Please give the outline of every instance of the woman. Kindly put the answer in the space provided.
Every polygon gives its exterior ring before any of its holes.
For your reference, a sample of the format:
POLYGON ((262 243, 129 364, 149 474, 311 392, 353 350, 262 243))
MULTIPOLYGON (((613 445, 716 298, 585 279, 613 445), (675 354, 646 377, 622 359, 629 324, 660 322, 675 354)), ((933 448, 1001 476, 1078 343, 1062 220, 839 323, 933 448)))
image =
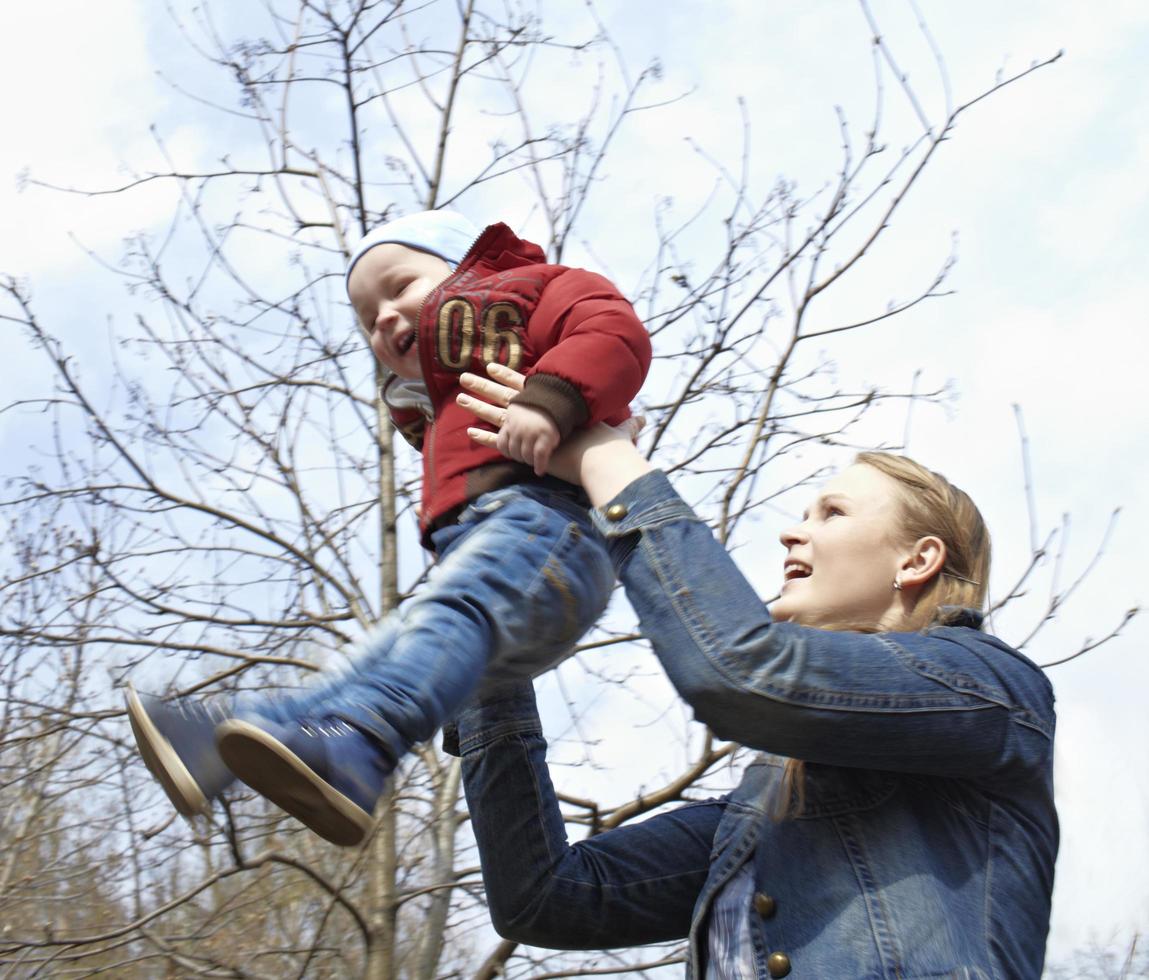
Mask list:
MULTIPOLYGON (((641 626, 677 690, 715 734, 762 751, 727 798, 689 805, 569 846, 545 762, 545 746, 530 684, 507 685, 478 698, 458 720, 465 780, 492 917, 502 936, 550 948, 616 948, 690 936, 688 973, 705 978, 794 977, 828 978, 1037 977, 1041 974, 1058 837, 1052 782, 1054 715, 1051 686, 1034 663, 979 629, 989 563, 989 537, 971 500, 935 474, 903 458, 868 453, 824 487, 801 522, 784 533, 784 590, 769 612, 709 531, 623 435, 600 427, 565 446, 551 472, 583 486, 641 626)), ((461 403, 495 426, 522 379, 492 364, 491 380, 465 376, 461 403)), ((471 436, 518 458, 519 448, 489 430, 475 428, 471 436)))

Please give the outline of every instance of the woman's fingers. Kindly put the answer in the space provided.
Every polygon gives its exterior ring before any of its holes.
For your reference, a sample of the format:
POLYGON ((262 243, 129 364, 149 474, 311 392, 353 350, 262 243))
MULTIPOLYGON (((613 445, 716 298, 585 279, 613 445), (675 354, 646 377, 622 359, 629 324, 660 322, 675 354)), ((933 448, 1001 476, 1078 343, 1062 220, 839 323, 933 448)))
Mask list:
MULTIPOLYGON (((506 407, 512 399, 524 386, 525 376, 496 363, 491 363, 486 367, 491 377, 487 378, 468 372, 460 375, 460 384, 466 391, 456 396, 457 404, 474 414, 477 419, 499 428, 506 422, 506 407)), ((494 445, 484 441, 483 445, 494 445)))
POLYGON ((517 391, 522 390, 525 384, 526 376, 521 373, 496 362, 491 362, 486 366, 489 377, 502 384, 510 387, 517 391))
POLYGON ((524 461, 524 453, 530 448, 524 446, 522 435, 518 434, 512 438, 503 428, 507 418, 507 407, 514 396, 524 388, 525 375, 495 363, 487 364, 488 379, 469 372, 460 375, 460 384, 464 391, 456 396, 457 404, 473 414, 477 420, 493 426, 500 431, 494 432, 475 427, 468 428, 468 436, 477 444, 496 449, 511 458, 524 461))
POLYGON ((506 402, 495 404, 464 394, 458 394, 456 400, 458 405, 472 413, 477 419, 500 428, 505 421, 507 412, 505 406, 506 402))
POLYGON ((457 395, 457 403, 474 411, 477 405, 493 405, 501 408, 507 405, 516 392, 512 389, 470 373, 464 373, 460 378, 460 383, 465 392, 457 395))
POLYGON ((484 377, 468 372, 461 375, 460 384, 465 390, 486 401, 502 405, 508 404, 512 397, 524 388, 525 376, 495 363, 490 363, 487 368, 490 377, 484 377))
POLYGON ((491 431, 474 427, 466 429, 468 436, 477 444, 491 448, 497 448, 498 433, 491 431))
POLYGON ((460 384, 467 391, 480 398, 493 403, 507 404, 517 390, 492 380, 468 372, 460 375, 460 384))

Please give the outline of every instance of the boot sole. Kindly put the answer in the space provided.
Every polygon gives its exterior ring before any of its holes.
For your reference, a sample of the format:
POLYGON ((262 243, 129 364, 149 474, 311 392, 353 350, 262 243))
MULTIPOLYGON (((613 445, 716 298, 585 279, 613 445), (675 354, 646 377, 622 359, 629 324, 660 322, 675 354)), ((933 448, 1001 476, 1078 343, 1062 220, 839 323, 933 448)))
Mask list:
POLYGON ((231 718, 216 728, 217 747, 224 762, 234 775, 255 791, 298 820, 324 839, 339 846, 350 847, 362 843, 373 825, 372 815, 335 789, 281 742, 255 725, 231 718))
POLYGON ((130 725, 141 756, 147 768, 159 783, 177 811, 184 817, 193 817, 209 812, 210 802, 202 791, 170 742, 159 730, 148 715, 133 686, 129 684, 126 691, 127 711, 130 725))

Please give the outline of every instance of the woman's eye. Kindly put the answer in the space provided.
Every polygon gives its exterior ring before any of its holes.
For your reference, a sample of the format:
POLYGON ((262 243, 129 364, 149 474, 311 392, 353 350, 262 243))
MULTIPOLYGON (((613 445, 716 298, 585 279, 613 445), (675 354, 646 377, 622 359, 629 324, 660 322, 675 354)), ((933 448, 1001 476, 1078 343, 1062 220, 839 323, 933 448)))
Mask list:
POLYGON ((827 510, 827 517, 842 516, 845 514, 840 508, 834 507, 829 507, 827 510))

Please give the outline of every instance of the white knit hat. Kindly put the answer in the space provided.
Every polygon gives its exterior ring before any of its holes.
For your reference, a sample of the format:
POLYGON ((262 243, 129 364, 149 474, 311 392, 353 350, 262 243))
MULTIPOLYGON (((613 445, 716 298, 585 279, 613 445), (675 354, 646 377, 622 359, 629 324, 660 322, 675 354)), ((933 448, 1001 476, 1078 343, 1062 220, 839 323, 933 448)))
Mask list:
POLYGON ((345 285, 349 285, 350 275, 357 262, 367 251, 378 245, 392 243, 406 246, 441 257, 453 268, 457 266, 478 238, 482 231, 457 212, 434 210, 407 215, 378 226, 362 238, 354 248, 347 267, 345 285))

